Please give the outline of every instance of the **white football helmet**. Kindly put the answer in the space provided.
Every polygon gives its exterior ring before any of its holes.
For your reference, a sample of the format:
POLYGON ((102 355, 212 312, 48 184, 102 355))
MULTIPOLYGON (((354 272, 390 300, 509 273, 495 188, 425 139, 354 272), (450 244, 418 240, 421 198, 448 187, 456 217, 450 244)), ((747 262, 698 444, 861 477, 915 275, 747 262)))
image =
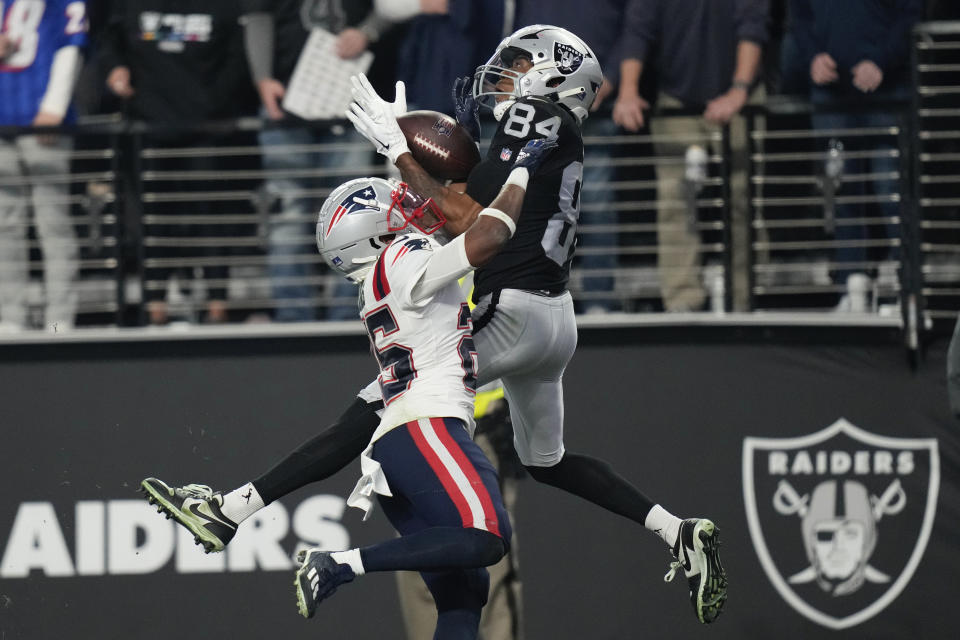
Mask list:
POLYGON ((431 198, 425 201, 408 189, 407 184, 393 182, 377 177, 350 180, 332 191, 321 207, 316 228, 317 246, 324 260, 332 268, 357 284, 363 280, 379 256, 389 244, 393 235, 403 231, 414 231, 428 235, 433 233, 446 222, 442 214, 431 198))
POLYGON ((581 122, 586 119, 604 78, 598 60, 590 48, 582 39, 565 29, 548 25, 533 25, 521 29, 504 39, 488 62, 477 68, 474 78, 473 93, 478 102, 492 109, 496 106, 497 96, 505 96, 513 100, 526 96, 541 96, 566 105, 581 122), (519 77, 509 69, 518 55, 528 57, 533 67, 519 77), (513 90, 509 92, 498 89, 497 84, 503 79, 513 80, 513 90))

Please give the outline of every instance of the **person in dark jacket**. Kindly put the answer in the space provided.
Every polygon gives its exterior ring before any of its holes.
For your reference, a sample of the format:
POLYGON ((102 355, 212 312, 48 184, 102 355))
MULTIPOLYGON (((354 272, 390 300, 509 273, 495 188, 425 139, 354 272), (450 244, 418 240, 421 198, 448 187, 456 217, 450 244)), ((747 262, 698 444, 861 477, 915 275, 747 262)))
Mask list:
POLYGON ((393 22, 409 21, 397 52, 397 76, 405 83, 408 106, 412 109, 434 110, 452 115, 451 89, 456 79, 473 73, 506 34, 504 0, 429 0, 414 3, 377 0, 374 4, 377 15, 393 22))
POLYGON ((222 145, 225 139, 183 129, 203 122, 252 114, 253 103, 243 51, 243 43, 237 3, 229 0, 126 0, 114 2, 99 52, 108 90, 125 102, 126 115, 158 126, 144 142, 144 191, 152 197, 145 199, 143 214, 163 216, 163 222, 153 223, 156 218, 144 217, 145 261, 143 280, 149 320, 152 324, 166 324, 168 314, 166 302, 167 280, 172 273, 201 262, 208 290, 206 321, 219 322, 227 320, 226 283, 229 273, 222 238, 230 229, 222 224, 187 225, 177 222, 176 216, 216 213, 221 210, 236 213, 236 203, 213 199, 201 202, 202 196, 182 194, 229 190, 222 182, 184 179, 196 172, 223 175, 230 162, 211 153, 191 153, 185 149, 222 145), (181 248, 188 234, 199 245, 192 249, 181 248))
MULTIPOLYGON (((826 0, 794 0, 791 6, 792 30, 810 77, 810 98, 817 109, 811 119, 816 130, 838 130, 862 128, 887 128, 897 126, 896 102, 905 103, 909 98, 910 30, 923 14, 923 0, 848 0, 841 2, 826 0), (835 111, 828 107, 839 103, 845 103, 835 111)), ((866 266, 871 257, 890 262, 900 259, 898 246, 900 205, 897 196, 899 163, 893 152, 896 142, 890 137, 841 136, 834 139, 823 138, 822 145, 841 145, 845 156, 842 176, 871 174, 879 176, 870 186, 880 205, 869 205, 838 202, 835 206, 837 248, 834 252, 831 276, 838 289, 869 276, 866 266), (867 251, 868 227, 863 223, 850 224, 848 219, 879 216, 886 220, 882 228, 888 248, 883 255, 871 256, 867 251), (850 151, 862 152, 855 158, 850 151)), ((862 200, 867 194, 868 183, 862 179, 841 182, 839 196, 862 200)), ((849 296, 844 294, 840 299, 837 311, 855 310, 849 296)))

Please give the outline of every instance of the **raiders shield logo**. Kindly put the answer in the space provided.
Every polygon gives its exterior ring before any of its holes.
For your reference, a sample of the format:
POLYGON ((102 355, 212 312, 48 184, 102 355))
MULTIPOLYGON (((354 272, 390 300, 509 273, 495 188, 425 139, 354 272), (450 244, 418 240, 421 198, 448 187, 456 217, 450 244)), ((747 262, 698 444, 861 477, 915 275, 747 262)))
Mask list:
POLYGON ((831 629, 849 628, 873 617, 893 601, 908 584, 925 551, 934 522, 940 479, 937 439, 909 439, 880 436, 866 432, 842 418, 824 430, 799 438, 744 438, 742 466, 744 499, 750 533, 759 561, 778 592, 800 614, 831 629))
POLYGON ((583 53, 569 45, 555 41, 554 46, 554 59, 558 70, 565 75, 575 72, 581 65, 584 57, 583 53))

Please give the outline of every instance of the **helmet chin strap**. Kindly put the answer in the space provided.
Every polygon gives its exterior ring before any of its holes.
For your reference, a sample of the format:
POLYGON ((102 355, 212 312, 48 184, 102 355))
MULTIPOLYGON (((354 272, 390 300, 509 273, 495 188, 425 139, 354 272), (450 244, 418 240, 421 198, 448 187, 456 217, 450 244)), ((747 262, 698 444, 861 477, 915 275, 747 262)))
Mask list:
POLYGON ((374 264, 379 257, 379 255, 366 258, 352 260, 352 264, 358 264, 367 265, 356 269, 347 274, 348 278, 355 283, 361 283, 367 275, 372 269, 374 264))

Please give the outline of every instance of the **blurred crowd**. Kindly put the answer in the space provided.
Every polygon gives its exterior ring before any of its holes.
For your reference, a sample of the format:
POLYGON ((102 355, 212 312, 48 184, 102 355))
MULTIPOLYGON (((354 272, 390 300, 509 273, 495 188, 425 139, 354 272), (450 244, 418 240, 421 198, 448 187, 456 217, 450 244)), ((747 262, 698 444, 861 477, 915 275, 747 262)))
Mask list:
MULTIPOLYGON (((112 114, 148 124, 140 171, 152 177, 149 200, 129 206, 143 235, 164 239, 142 248, 143 322, 158 325, 170 322, 166 281, 177 274, 179 259, 196 266, 205 284, 205 306, 198 320, 214 323, 243 318, 228 305, 228 250, 217 238, 262 236, 252 250, 265 253, 272 306, 264 319, 280 322, 354 318, 356 313, 349 285, 325 285, 327 299, 341 302, 317 306, 317 260, 303 260, 303 244, 312 244, 312 219, 324 194, 343 180, 368 172, 377 159, 347 125, 295 116, 285 105, 287 88, 313 33, 322 29, 335 37, 335 55, 346 61, 373 55, 367 74, 382 96, 392 97, 395 80, 405 81, 410 108, 452 112, 451 86, 486 60, 505 34, 528 24, 554 24, 575 32, 593 48, 606 77, 583 133, 586 138, 643 133, 652 141, 642 152, 687 160, 636 167, 629 177, 656 188, 657 262, 663 311, 700 311, 709 306, 694 200, 703 169, 701 157, 725 153, 729 156, 730 240, 734 272, 742 271, 751 237, 747 213, 749 149, 743 111, 777 93, 800 96, 818 106, 810 124, 822 130, 889 126, 895 116, 869 107, 907 101, 910 95, 910 29, 917 21, 960 18, 956 0, 596 0, 588 5, 570 0, 121 0, 56 1, 12 0, 4 3, 0 46, 0 330, 69 329, 75 322, 79 251, 67 193, 71 142, 69 135, 16 135, 12 127, 59 126, 112 114), (44 310, 41 319, 29 319, 25 290, 29 277, 30 227, 43 254, 44 310), (217 175, 245 172, 258 198, 238 204, 223 194, 217 175), (199 123, 256 117, 269 126, 231 131, 198 128, 199 123), (221 223, 240 209, 262 215, 266 225, 221 223), (258 147, 259 155, 210 153, 217 146, 258 147), (690 139, 717 141, 718 148, 699 148, 690 139), (727 136, 710 136, 728 126, 727 136)), ((618 242, 614 189, 590 187, 618 180, 618 160, 639 148, 588 144, 582 199, 579 265, 584 269, 582 314, 625 310, 613 292, 618 242)), ((834 261, 854 266, 834 269, 830 277, 844 284, 865 260, 865 247, 840 241, 834 261)), ((889 171, 889 162, 847 159, 846 174, 889 171)), ((864 226, 837 225, 837 240, 862 240, 864 226)), ((865 217, 862 205, 837 204, 836 219, 865 217)), ((745 283, 734 280, 730 299, 734 309, 746 306, 745 283)))

